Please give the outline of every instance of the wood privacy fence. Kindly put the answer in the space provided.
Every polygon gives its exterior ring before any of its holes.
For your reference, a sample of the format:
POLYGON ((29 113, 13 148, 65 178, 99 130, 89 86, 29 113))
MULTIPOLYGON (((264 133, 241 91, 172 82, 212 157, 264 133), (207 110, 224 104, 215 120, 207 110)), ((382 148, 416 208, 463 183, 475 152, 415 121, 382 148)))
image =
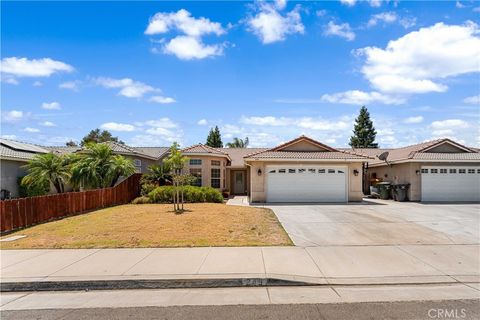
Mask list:
POLYGON ((90 190, 79 192, 73 192, 15 199, 0 201, 0 225, 2 233, 29 226, 39 223, 62 217, 81 213, 96 209, 128 203, 130 202, 140 194, 140 180, 141 174, 134 174, 114 187, 110 188, 90 190))

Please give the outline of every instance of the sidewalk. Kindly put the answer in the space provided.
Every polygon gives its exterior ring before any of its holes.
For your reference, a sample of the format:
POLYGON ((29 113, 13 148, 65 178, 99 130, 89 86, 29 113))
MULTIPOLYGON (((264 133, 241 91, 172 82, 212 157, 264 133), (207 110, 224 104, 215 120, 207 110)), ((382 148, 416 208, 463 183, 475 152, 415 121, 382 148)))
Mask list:
POLYGON ((1 277, 2 283, 82 281, 151 280, 208 279, 278 279, 324 285, 405 284, 425 284, 474 283, 477 287, 480 280, 480 271, 478 267, 479 245, 409 245, 407 246, 350 246, 296 247, 242 247, 170 248, 120 249, 82 249, 70 250, 66 249, 38 250, 1 250, 1 277))

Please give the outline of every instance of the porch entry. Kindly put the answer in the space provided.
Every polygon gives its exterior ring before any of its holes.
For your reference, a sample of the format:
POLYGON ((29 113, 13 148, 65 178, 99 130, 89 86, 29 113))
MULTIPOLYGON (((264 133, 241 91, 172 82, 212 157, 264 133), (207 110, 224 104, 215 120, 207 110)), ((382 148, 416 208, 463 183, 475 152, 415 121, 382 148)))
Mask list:
POLYGON ((233 179, 234 184, 233 188, 234 194, 244 194, 245 192, 245 171, 234 171, 234 175, 233 179))

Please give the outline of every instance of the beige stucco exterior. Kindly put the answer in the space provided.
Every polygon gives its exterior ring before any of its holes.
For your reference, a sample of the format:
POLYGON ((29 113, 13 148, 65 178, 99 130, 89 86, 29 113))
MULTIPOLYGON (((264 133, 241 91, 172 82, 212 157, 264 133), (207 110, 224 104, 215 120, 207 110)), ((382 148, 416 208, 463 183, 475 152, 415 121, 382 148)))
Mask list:
MULTIPOLYGON (((252 161, 248 163, 251 173, 250 178, 250 202, 266 202, 266 185, 265 178, 266 166, 271 165, 293 165, 306 164, 306 162, 298 161, 286 161, 282 162, 277 161, 273 162, 263 161, 252 161), (261 175, 257 174, 259 169, 261 170, 261 175)), ((348 200, 349 202, 362 201, 363 196, 362 187, 362 162, 316 162, 310 161, 307 163, 312 165, 333 166, 348 166, 348 171, 347 180, 348 200), (354 170, 358 170, 358 175, 354 175, 354 170)))
POLYGON ((226 185, 226 176, 227 176, 226 172, 227 160, 225 157, 219 156, 190 155, 185 155, 190 159, 202 159, 202 165, 190 165, 188 160, 184 168, 185 172, 190 172, 190 168, 201 169, 202 175, 202 185, 207 187, 211 186, 211 168, 220 168, 220 188, 217 189, 224 190, 226 185), (220 161, 220 166, 212 166, 212 160, 220 161))
POLYGON ((480 166, 478 163, 457 163, 435 162, 406 162, 408 163, 403 163, 373 167, 369 167, 367 170, 367 177, 368 181, 373 178, 375 174, 378 179, 396 184, 410 183, 410 187, 408 193, 408 197, 410 201, 421 201, 421 176, 420 171, 422 166, 443 166, 446 168, 453 166, 457 167, 466 166, 480 166))

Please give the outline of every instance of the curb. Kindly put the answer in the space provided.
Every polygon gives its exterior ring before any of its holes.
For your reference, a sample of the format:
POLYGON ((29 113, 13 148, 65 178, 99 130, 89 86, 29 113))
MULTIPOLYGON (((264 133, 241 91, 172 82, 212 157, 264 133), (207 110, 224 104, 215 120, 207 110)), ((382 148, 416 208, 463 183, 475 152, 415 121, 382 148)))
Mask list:
POLYGON ((229 278, 227 279, 165 279, 143 280, 98 280, 76 281, 50 281, 28 282, 4 282, 0 284, 0 292, 15 292, 38 291, 78 291, 101 290, 118 290, 141 289, 167 289, 190 288, 214 288, 237 287, 255 287, 278 286, 318 286, 319 284, 300 281, 295 281, 271 278, 229 278))

